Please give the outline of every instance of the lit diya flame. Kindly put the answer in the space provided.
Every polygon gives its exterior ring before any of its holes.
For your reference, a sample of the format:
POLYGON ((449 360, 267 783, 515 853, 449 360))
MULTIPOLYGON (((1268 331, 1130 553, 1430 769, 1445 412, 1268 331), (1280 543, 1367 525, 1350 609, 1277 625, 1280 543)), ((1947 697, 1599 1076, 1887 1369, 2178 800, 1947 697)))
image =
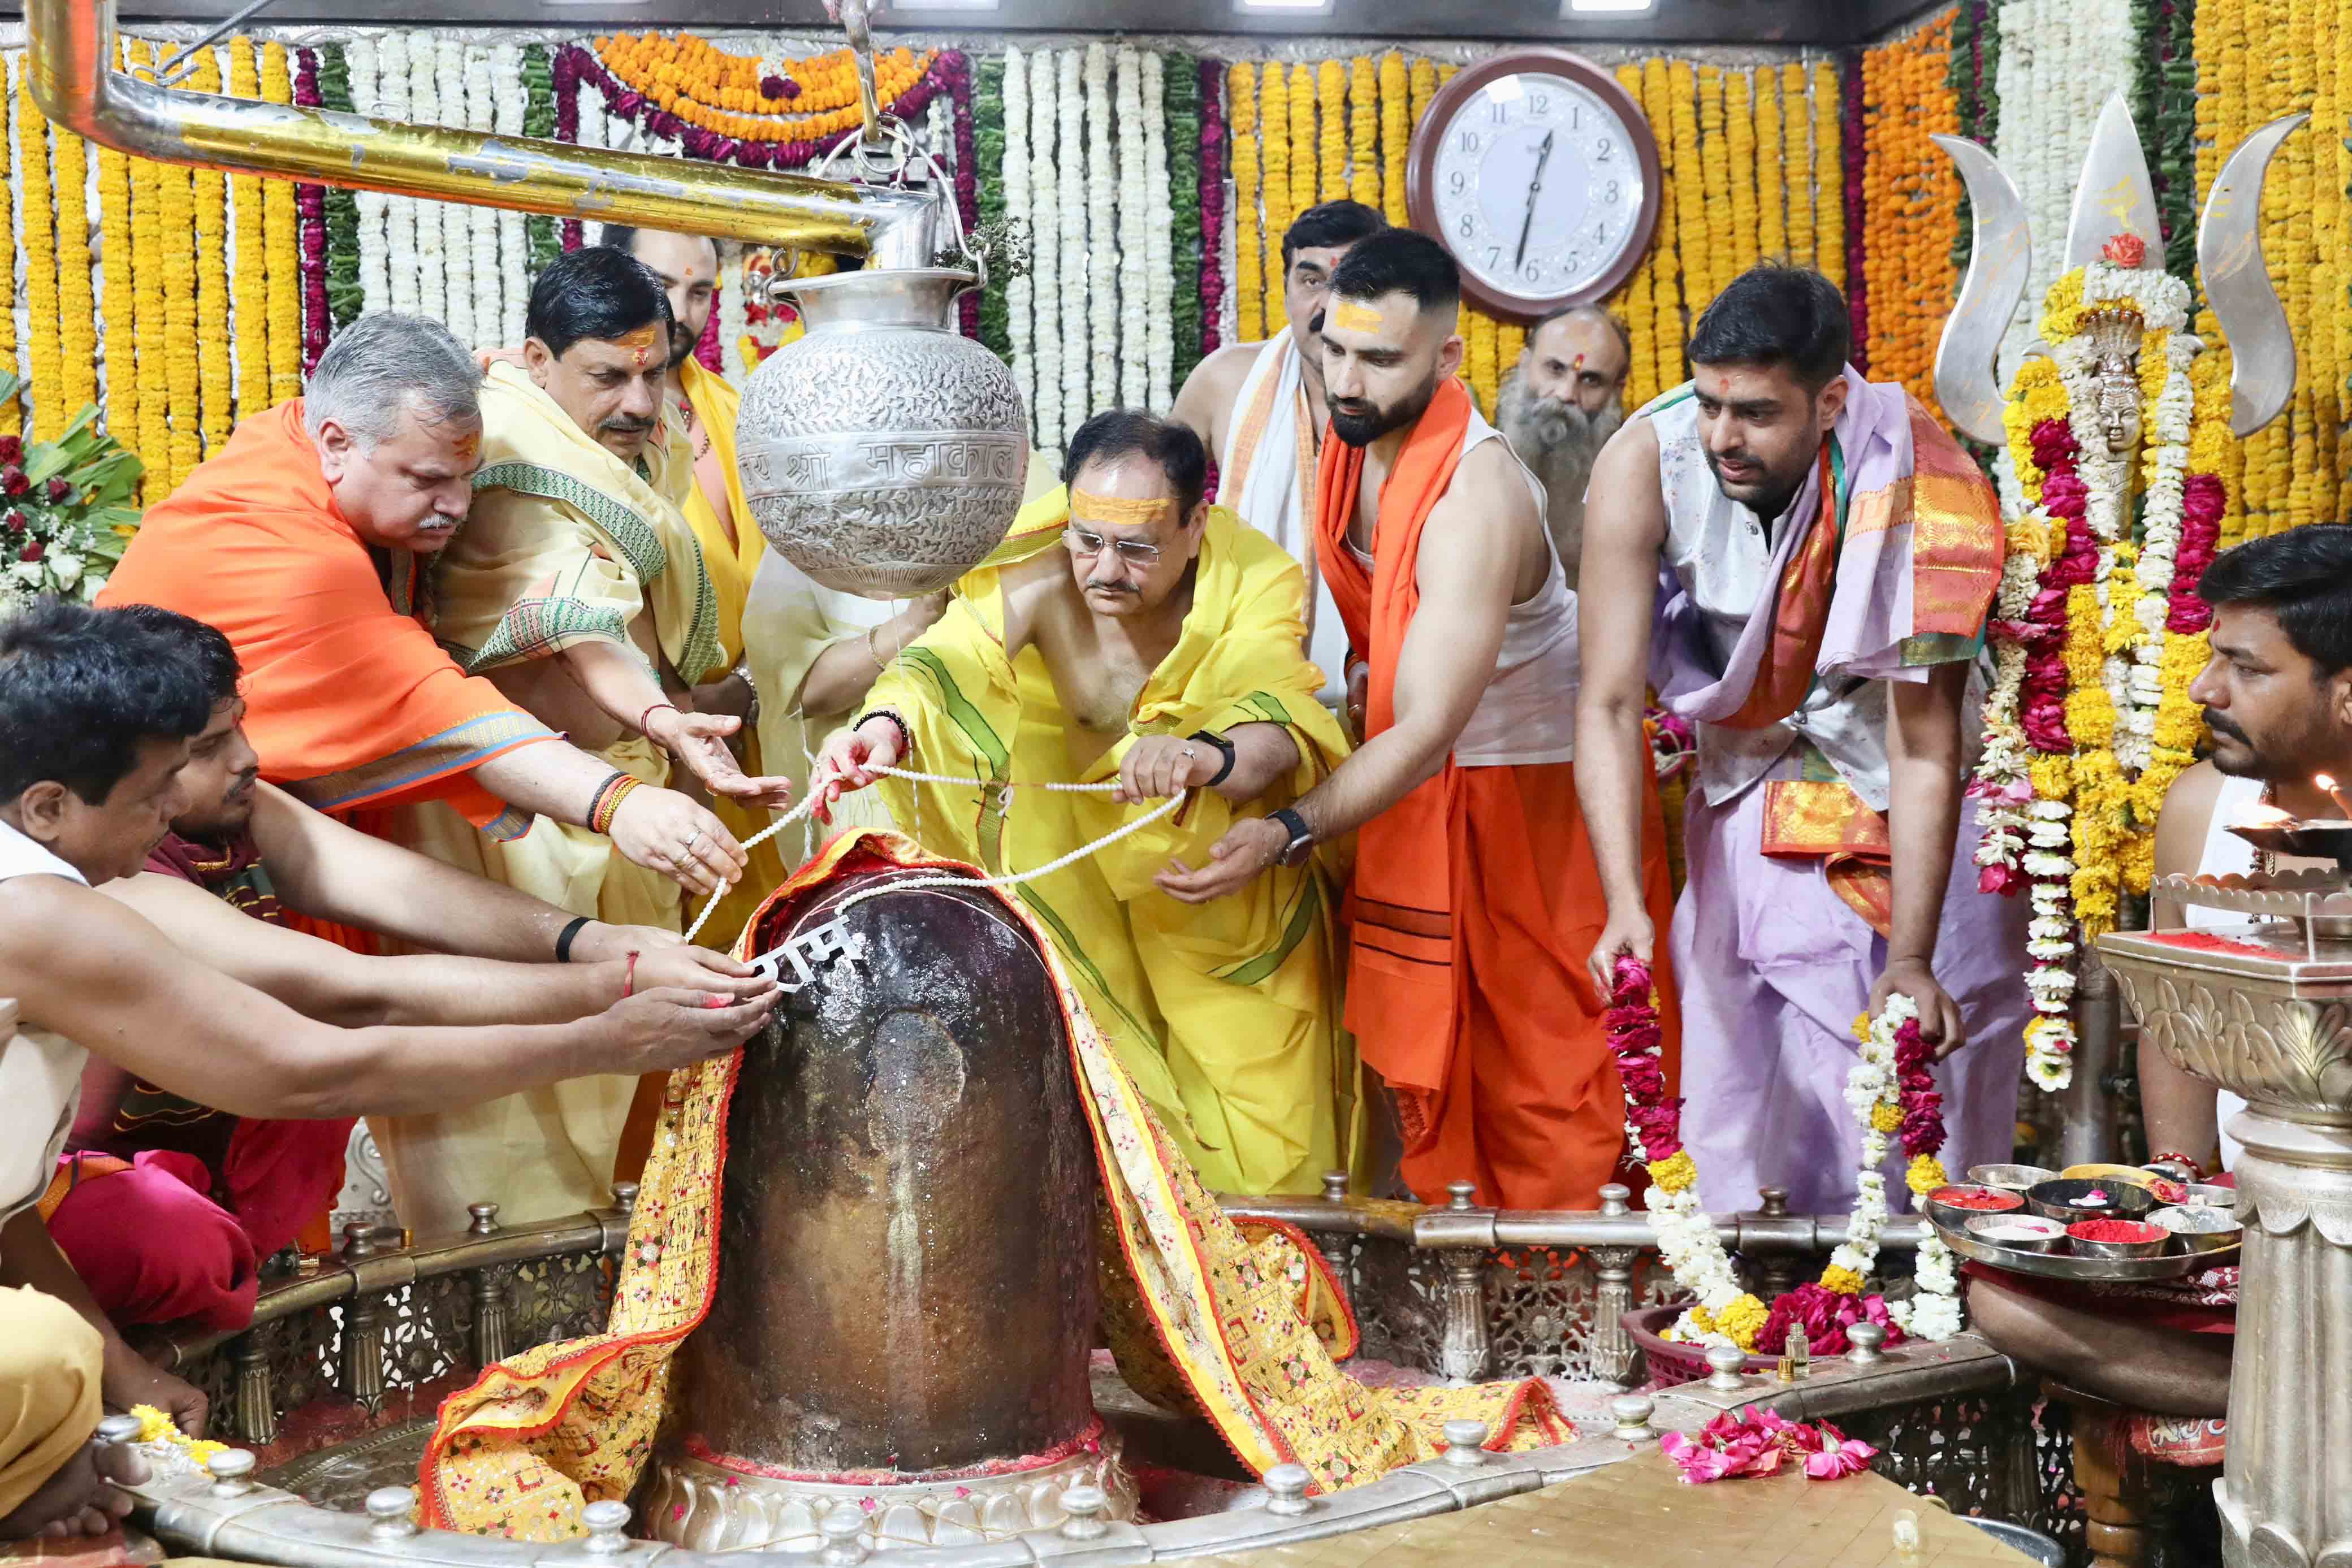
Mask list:
POLYGON ((2291 815, 2270 803, 2258 801, 2247 804, 2239 812, 2231 824, 2235 827, 2263 829, 2286 826, 2295 821, 2291 815))
POLYGON ((2322 772, 2314 776, 2313 781, 2315 786, 2326 792, 2337 810, 2340 820, 2352 820, 2352 802, 2329 774, 2322 772))

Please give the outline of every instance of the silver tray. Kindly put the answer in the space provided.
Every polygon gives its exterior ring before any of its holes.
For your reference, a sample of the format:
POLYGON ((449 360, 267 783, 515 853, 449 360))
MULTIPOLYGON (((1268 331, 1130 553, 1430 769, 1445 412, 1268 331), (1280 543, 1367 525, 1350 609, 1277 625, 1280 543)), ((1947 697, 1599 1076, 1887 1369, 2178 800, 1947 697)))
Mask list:
POLYGON ((2134 1259, 2085 1258, 2075 1255, 2030 1252, 1987 1243, 1963 1232, 1937 1226, 1938 1236, 1957 1255, 2013 1273, 2085 1282, 2137 1282, 2180 1278, 2213 1268, 2237 1264, 2240 1249, 2235 1246, 2212 1251, 2169 1253, 2134 1259))

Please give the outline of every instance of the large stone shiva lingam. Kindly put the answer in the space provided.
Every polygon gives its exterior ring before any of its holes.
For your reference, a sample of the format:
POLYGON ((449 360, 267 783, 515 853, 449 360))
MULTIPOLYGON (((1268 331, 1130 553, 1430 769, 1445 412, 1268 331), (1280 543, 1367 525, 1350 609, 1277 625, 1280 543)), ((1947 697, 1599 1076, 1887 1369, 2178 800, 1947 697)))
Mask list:
POLYGON ((683 1346, 643 1516, 657 1538, 703 1552, 822 1546, 828 1515, 845 1509, 881 1545, 968 1545, 1060 1524, 1071 1487, 1100 1487, 1115 1517, 1131 1517, 1135 1496, 1089 1397, 1097 1173, 1052 979, 1029 932, 985 890, 932 886, 861 902, 834 921, 845 899, 912 873, 887 870, 844 876, 762 916, 757 952, 817 933, 837 953, 746 1049, 727 1122, 717 1285, 707 1318, 683 1346))
POLYGON ((2106 935, 2099 946, 2147 1035, 2179 1067, 2249 1102, 2229 1128, 2244 1149, 2236 1169, 2238 1215, 2244 1228, 2241 1301, 2233 1356, 2225 1476, 2216 1486, 2227 1563, 2267 1568, 2352 1563, 2352 1334, 2342 1331, 2343 1304, 2352 1300, 2352 823, 2277 821, 2237 829, 2263 849, 2336 858, 2340 869, 2225 879, 2164 877, 2151 890, 2157 901, 2235 911, 2250 921, 2242 929, 2106 935))

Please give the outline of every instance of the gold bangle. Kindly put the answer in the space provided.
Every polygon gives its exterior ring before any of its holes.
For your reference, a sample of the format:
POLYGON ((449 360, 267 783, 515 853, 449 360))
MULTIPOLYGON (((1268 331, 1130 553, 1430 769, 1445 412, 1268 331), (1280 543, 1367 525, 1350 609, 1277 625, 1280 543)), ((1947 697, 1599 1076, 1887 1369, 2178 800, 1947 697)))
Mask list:
POLYGON ((878 672, 887 670, 889 661, 882 656, 875 645, 876 633, 881 629, 881 624, 868 628, 864 639, 866 648, 870 659, 876 664, 878 672))

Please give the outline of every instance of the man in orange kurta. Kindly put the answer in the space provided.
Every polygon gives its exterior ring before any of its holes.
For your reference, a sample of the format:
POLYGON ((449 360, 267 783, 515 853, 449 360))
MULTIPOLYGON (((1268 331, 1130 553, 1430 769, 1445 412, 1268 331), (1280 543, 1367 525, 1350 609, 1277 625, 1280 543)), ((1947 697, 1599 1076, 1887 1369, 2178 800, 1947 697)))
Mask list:
MULTIPOLYGON (((519 838, 537 814, 589 825, 615 773, 505 698, 488 679, 466 676, 430 630, 430 567, 467 512, 479 455, 478 367, 437 323, 386 314, 365 317, 340 334, 314 372, 310 395, 249 419, 168 498, 151 508, 100 598, 101 604, 154 603, 214 625, 230 638, 244 671, 247 735, 261 758, 262 776, 315 808, 377 831, 396 805, 446 799, 493 839, 519 838)), ((706 809, 672 790, 634 788, 602 823, 625 855, 703 895, 739 874, 745 858, 731 833, 706 809)))
MULTIPOLYGON (((1162 883, 1181 898, 1214 897, 1320 840, 1358 831, 1347 1022, 1396 1096, 1406 1181, 1423 1201, 1443 1201, 1448 1183, 1473 1181, 1482 1202, 1515 1208, 1591 1208, 1622 1155, 1623 1101, 1586 958, 1603 925, 1604 903, 1576 797, 1571 759, 1577 666, 1576 603, 1544 526, 1542 492, 1454 378, 1463 346, 1453 329, 1460 291, 1454 262, 1428 237, 1397 229, 1360 241, 1334 272, 1320 331, 1331 425, 1317 480, 1318 556, 1360 664, 1349 681, 1364 745, 1295 808, 1234 829, 1202 872, 1162 883)), ((1663 914, 1672 904, 1661 814, 1651 793, 1643 868, 1652 904, 1663 914)), ((1670 977, 1659 973, 1669 1075, 1679 1048, 1670 977)))

